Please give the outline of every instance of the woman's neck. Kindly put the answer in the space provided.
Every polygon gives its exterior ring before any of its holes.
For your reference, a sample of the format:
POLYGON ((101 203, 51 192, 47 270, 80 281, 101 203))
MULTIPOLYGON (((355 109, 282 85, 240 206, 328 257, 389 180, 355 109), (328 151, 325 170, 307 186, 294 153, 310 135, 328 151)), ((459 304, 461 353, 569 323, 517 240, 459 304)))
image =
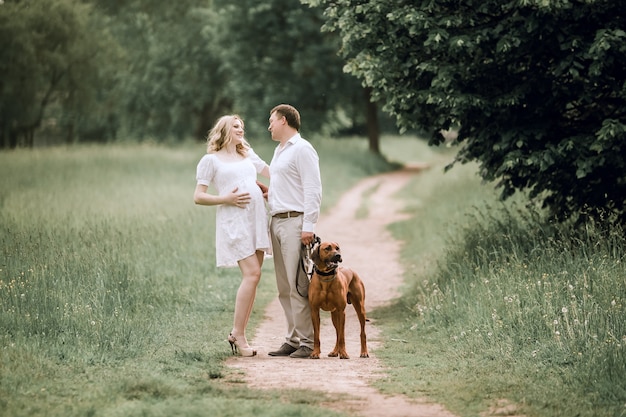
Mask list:
POLYGON ((220 159, 224 161, 235 161, 243 159, 243 156, 237 152, 236 147, 232 146, 234 147, 225 147, 221 149, 217 152, 220 156, 220 159))

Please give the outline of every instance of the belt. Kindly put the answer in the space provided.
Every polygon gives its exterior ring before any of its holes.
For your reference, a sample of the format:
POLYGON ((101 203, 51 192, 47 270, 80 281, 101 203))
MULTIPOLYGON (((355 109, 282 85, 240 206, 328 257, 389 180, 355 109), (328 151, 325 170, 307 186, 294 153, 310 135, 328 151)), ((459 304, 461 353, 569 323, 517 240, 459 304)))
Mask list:
POLYGON ((273 215, 274 218, 282 218, 280 219, 288 218, 297 217, 303 214, 302 212, 294 211, 290 211, 288 212, 278 213, 273 215))

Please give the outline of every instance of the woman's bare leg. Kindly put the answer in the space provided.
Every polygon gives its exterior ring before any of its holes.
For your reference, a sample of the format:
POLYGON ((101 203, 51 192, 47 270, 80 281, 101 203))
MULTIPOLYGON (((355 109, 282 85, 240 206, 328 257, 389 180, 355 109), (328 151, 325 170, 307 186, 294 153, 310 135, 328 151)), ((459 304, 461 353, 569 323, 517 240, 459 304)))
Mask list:
MULTIPOLYGON (((259 276, 259 280, 260 282, 261 273, 261 269, 263 262, 265 253, 262 251, 257 251, 255 255, 258 261, 259 276)), ((258 286, 258 280, 257 282, 257 286, 255 286, 255 295, 252 301, 249 305, 249 307, 246 316, 244 328, 246 330, 249 319, 250 318, 256 294, 256 289, 258 286)))
POLYGON ((237 339, 241 347, 247 347, 248 345, 245 332, 255 299, 257 287, 260 280, 263 257, 263 252, 257 251, 256 254, 239 261, 239 266, 242 273, 242 280, 236 296, 232 335, 237 339))

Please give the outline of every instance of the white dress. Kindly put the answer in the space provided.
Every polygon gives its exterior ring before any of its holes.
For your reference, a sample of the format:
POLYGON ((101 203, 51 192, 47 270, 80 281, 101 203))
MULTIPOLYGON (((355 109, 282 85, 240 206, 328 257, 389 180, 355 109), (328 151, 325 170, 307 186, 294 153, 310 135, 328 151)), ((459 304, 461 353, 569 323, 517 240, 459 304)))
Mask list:
POLYGON ((233 162, 223 162, 214 154, 207 154, 198 162, 196 177, 198 184, 214 187, 219 195, 224 195, 238 188, 238 192, 246 191, 250 193, 251 199, 250 203, 244 208, 228 205, 218 205, 216 211, 216 263, 218 267, 236 266, 238 261, 253 255, 258 249, 271 255, 271 247, 269 237, 269 218, 262 192, 256 182, 257 176, 267 165, 249 148, 247 157, 242 160, 233 162))

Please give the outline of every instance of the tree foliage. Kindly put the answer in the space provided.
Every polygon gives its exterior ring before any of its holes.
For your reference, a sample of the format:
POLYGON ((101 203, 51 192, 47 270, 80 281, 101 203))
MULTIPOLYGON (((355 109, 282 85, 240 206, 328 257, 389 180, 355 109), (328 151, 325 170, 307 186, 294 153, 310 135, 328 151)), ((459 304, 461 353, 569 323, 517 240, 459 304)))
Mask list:
POLYGON ((0 111, 0 147, 32 146, 35 132, 44 133, 55 144, 61 135, 68 141, 107 141, 122 138, 177 140, 194 136, 201 139, 219 116, 228 112, 241 112, 249 128, 255 125, 265 134, 268 109, 281 102, 291 102, 302 111, 305 132, 311 133, 355 129, 366 124, 366 101, 359 81, 342 71, 343 61, 337 54, 339 41, 336 35, 319 32, 323 21, 320 11, 304 6, 297 0, 223 0, 54 0, 7 0, 0 3, 0 111))
POLYGON ((170 137, 183 138, 192 135, 199 137, 205 135, 209 125, 231 105, 230 94, 226 87, 222 67, 221 52, 216 43, 216 17, 209 0, 184 0, 173 2, 158 0, 135 0, 111 2, 104 0, 93 0, 106 17, 111 31, 123 49, 123 54, 117 64, 113 88, 103 93, 115 101, 116 107, 112 111, 118 136, 150 137, 159 140, 170 137))
POLYGON ((373 96, 384 104, 383 109, 393 115, 402 129, 422 127, 432 131, 431 144, 440 144, 443 140, 439 129, 460 128, 458 139, 461 146, 456 158, 457 162, 479 161, 481 175, 485 180, 498 182, 504 199, 519 190, 528 190, 531 198, 538 199, 561 220, 582 213, 609 213, 614 218, 626 220, 626 85, 623 71, 626 66, 626 3, 612 0, 453 0, 431 1, 398 0, 393 2, 381 0, 308 0, 309 5, 323 6, 327 30, 338 32, 342 38, 342 53, 348 60, 346 69, 372 88, 373 96))
POLYGON ((76 115, 80 108, 86 109, 93 103, 100 80, 100 65, 106 53, 106 38, 96 36, 90 29, 91 8, 77 0, 61 0, 52 2, 44 0, 8 1, 0 5, 0 100, 0 146, 5 147, 14 147, 20 144, 32 147, 34 131, 41 126, 46 114, 50 115, 50 122, 64 125, 71 131, 76 122, 76 115))
POLYGON ((340 44, 338 36, 319 31, 324 22, 321 11, 304 6, 297 0, 215 0, 216 7, 220 12, 220 25, 221 43, 226 55, 226 69, 229 75, 235 102, 234 109, 245 116, 248 126, 265 131, 269 110, 277 104, 288 103, 297 107, 303 115, 303 131, 308 133, 321 131, 332 132, 366 123, 364 114, 366 106, 363 89, 355 78, 343 72, 344 60, 337 54, 340 44))

